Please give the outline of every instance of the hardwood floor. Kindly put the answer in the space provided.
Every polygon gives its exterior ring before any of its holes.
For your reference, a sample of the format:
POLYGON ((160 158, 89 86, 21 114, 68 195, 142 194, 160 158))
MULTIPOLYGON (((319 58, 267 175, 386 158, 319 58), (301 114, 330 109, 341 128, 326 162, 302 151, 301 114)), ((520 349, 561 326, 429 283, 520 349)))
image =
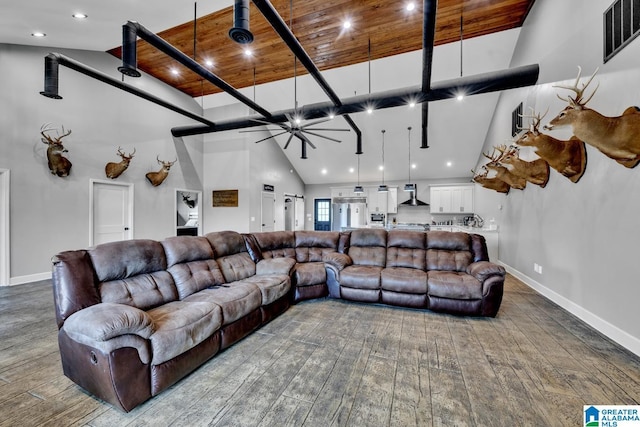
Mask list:
POLYGON ((218 355, 184 380, 127 414, 93 398, 63 376, 57 346, 56 327, 49 281, 0 289, 0 426, 285 426, 388 426, 582 426, 583 404, 640 404, 640 359, 508 275, 503 305, 496 319, 464 318, 422 311, 328 300, 309 301, 295 306, 263 328, 218 355))

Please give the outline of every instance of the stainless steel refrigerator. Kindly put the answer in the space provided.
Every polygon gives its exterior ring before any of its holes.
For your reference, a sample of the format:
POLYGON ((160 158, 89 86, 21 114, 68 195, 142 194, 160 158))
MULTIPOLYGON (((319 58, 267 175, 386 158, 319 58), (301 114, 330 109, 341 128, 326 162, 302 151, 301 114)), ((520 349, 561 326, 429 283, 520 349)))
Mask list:
POLYGON ((334 198, 332 202, 332 225, 331 229, 334 231, 342 231, 343 228, 354 228, 366 226, 366 215, 367 209, 366 198, 334 198))

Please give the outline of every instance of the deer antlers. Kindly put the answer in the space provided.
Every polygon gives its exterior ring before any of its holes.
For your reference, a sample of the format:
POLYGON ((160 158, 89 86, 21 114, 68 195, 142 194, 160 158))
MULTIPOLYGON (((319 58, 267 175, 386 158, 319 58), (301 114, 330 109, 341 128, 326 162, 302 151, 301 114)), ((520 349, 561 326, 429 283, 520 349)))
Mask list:
POLYGON ((65 133, 64 126, 62 126, 62 130, 63 134, 59 135, 55 138, 53 138, 49 135, 45 133, 54 130, 58 133, 57 129, 51 127, 51 123, 46 123, 41 126, 40 134, 47 140, 42 142, 50 144, 60 144, 60 140, 65 137, 72 133, 71 129, 66 132, 65 133))
POLYGON ((584 91, 591 82, 600 68, 597 68, 592 75, 584 85, 580 89, 578 86, 581 75, 582 68, 578 65, 578 74, 575 82, 573 86, 555 85, 552 87, 556 87, 570 90, 576 93, 575 99, 570 96, 566 98, 557 95, 559 99, 568 102, 570 106, 576 109, 580 109, 584 107, 592 98, 599 87, 599 83, 589 97, 585 100, 582 99, 584 95, 584 91))

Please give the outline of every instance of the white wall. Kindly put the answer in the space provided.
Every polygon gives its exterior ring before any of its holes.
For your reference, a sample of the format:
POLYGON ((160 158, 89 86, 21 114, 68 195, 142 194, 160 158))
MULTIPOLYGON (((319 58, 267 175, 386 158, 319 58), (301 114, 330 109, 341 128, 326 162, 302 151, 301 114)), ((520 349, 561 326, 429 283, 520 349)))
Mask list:
MULTIPOLYGON (((588 145, 587 170, 576 185, 554 171, 545 189, 529 184, 524 191, 513 190, 507 196, 488 193, 482 205, 486 216, 496 216, 500 225, 500 259, 538 290, 636 353, 640 355, 640 311, 636 308, 640 297, 637 269, 638 214, 640 210, 640 168, 627 169, 588 145), (534 262, 544 267, 542 275, 533 271, 534 262)), ((549 109, 544 125, 566 105, 555 94, 566 95, 566 91, 551 87, 553 83, 572 84, 580 64, 588 77, 598 66, 601 68, 591 86, 601 85, 588 106, 605 115, 616 116, 632 105, 640 105, 640 70, 637 59, 640 54, 640 39, 635 40, 606 64, 602 64, 602 13, 611 4, 611 0, 590 2, 587 8, 581 0, 537 0, 521 32, 511 66, 535 62, 540 64, 540 84, 534 87, 504 92, 501 96, 485 142, 485 152, 493 145, 502 144, 510 135, 511 111, 521 102, 541 112, 549 109)), ((556 138, 568 139, 571 134, 570 128, 551 132, 556 138)), ((522 148, 522 157, 532 159, 536 157, 529 148, 522 148)))
MULTIPOLYGON (((0 146, 0 169, 11 169, 10 208, 10 283, 14 284, 47 277, 51 270, 50 258, 59 251, 84 248, 89 244, 89 179, 106 179, 103 168, 107 162, 120 160, 116 152, 119 145, 127 152, 137 150, 129 168, 117 181, 135 184, 134 237, 159 239, 175 234, 174 207, 175 188, 201 189, 201 168, 202 136, 173 140, 170 127, 191 124, 195 121, 63 67, 60 67, 60 94, 64 99, 54 100, 41 96, 44 78, 44 56, 52 51, 59 52, 119 79, 118 60, 107 53, 0 44, 0 91, 2 98, 0 105, 0 127, 3 137, 0 146), (58 127, 62 125, 73 131, 64 141, 72 167, 70 177, 62 178, 51 175, 47 167, 46 147, 40 140, 40 126, 49 122, 58 127), (146 172, 159 169, 155 155, 166 160, 178 159, 165 183, 155 189, 144 178, 146 172)), ((126 79, 131 83, 187 110, 200 113, 201 109, 194 100, 154 79, 143 76, 139 80, 126 79)))

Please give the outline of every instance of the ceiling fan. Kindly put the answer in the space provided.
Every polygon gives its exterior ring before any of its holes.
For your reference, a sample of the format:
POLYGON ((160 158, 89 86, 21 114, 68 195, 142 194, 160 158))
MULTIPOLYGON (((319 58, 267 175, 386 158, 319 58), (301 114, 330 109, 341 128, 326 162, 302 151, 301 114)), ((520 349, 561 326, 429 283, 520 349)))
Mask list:
MULTIPOLYGON (((317 120, 302 124, 302 119, 297 115, 286 114, 289 123, 280 123, 257 119, 253 120, 266 125, 275 125, 281 129, 266 128, 270 131, 280 131, 279 133, 275 133, 265 138, 255 141, 256 144, 284 134, 289 133, 289 136, 283 148, 287 149, 294 136, 301 141, 302 147, 302 159, 306 159, 306 145, 308 144, 311 148, 316 149, 316 145, 311 142, 307 135, 310 135, 339 143, 342 141, 316 132, 319 131, 349 131, 349 129, 329 128, 317 128, 312 126, 332 120, 331 118, 317 120)), ((241 130, 240 133, 255 132, 262 132, 265 130, 241 130)))

